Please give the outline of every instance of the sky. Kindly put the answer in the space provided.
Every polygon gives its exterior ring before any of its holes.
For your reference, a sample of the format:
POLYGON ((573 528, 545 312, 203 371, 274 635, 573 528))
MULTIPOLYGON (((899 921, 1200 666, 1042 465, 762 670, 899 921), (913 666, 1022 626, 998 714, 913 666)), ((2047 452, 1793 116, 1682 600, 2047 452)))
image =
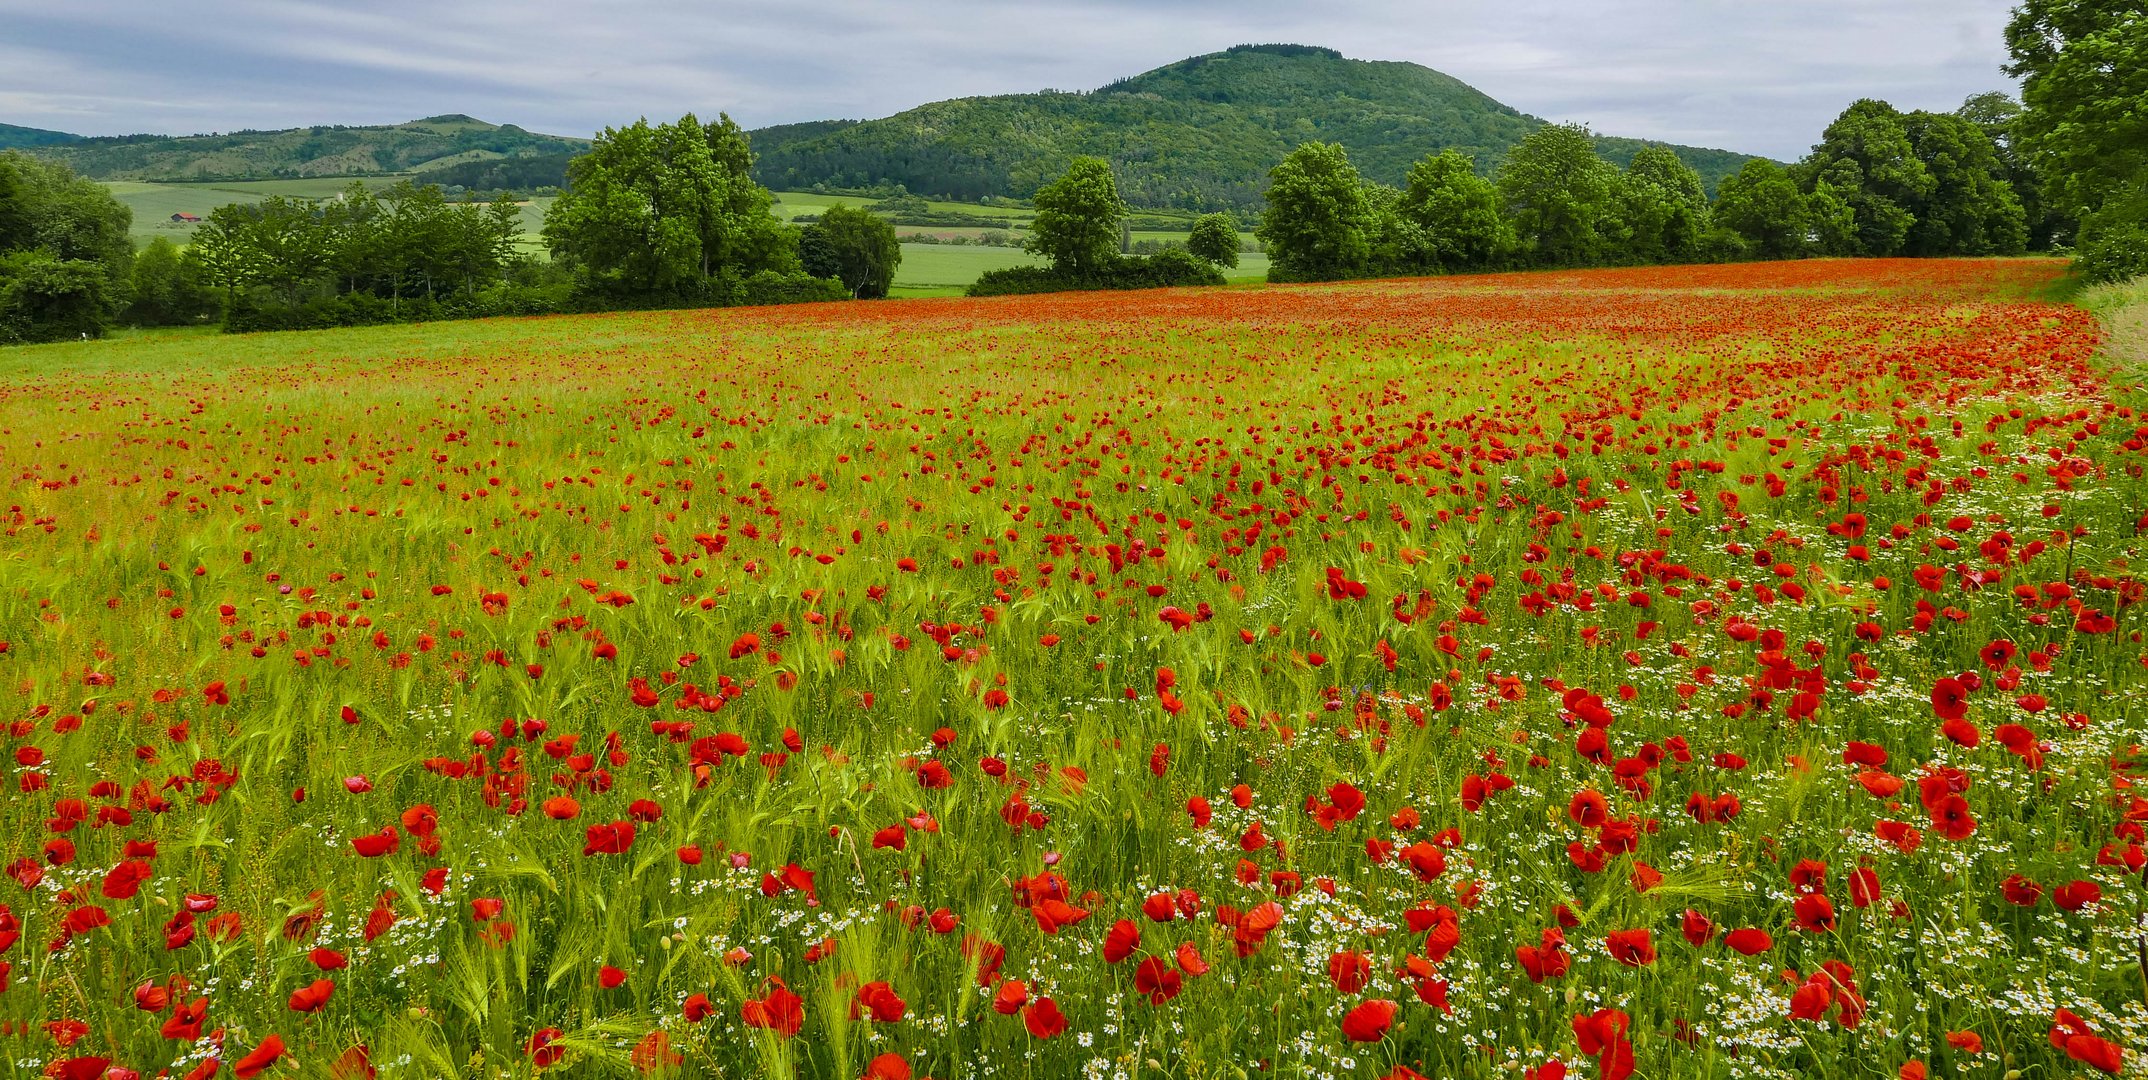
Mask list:
POLYGON ((608 0, 380 0, 326 4, 289 0, 0 0, 0 122, 96 135, 394 123, 447 112, 583 138, 607 124, 727 111, 747 127, 816 119, 880 117, 941 98, 1045 89, 1088 89, 1186 57, 1246 42, 1326 45, 1354 58, 1413 61, 1451 74, 1520 111, 1609 133, 1796 159, 1850 100, 1878 96, 1902 108, 1952 109, 1971 93, 2016 87, 2000 70, 2009 0, 1327 0, 821 0, 809 4, 608 0))

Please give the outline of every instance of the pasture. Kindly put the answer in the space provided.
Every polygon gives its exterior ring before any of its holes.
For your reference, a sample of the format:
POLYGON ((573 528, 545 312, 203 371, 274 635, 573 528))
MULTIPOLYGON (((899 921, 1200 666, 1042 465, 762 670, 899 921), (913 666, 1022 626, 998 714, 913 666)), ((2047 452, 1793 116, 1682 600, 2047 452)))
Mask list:
POLYGON ((272 1076, 1461 1077, 2065 1076, 2138 1069, 2148 1037, 2142 959, 2148 598, 2148 398, 2103 356, 2097 320, 2047 297, 2064 265, 2051 260, 1909 260, 1654 268, 1347 284, 552 317, 231 338, 184 334, 0 351, 0 716, 9 799, 0 806, 0 1047, 18 1075, 272 1076))

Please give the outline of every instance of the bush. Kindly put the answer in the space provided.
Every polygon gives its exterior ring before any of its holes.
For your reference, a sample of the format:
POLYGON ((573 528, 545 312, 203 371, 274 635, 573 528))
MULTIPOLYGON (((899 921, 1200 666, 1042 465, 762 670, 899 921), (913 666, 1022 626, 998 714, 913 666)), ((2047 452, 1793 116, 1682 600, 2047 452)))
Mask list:
POLYGON ((745 279, 740 288, 737 303, 752 306, 800 303, 808 303, 850 299, 850 291, 839 281, 831 278, 813 277, 800 272, 782 273, 770 270, 762 270, 745 279))
POLYGON ((38 251, 26 251, 0 258, 0 343, 40 343, 101 336, 108 325, 111 306, 107 300, 111 279, 107 265, 93 260, 58 260, 38 251))
POLYGON ((2115 201, 2082 221, 2076 245, 2074 266, 2077 273, 2089 283, 2110 283, 2148 275, 2148 192, 2142 192, 2128 199, 2115 201))
POLYGON ((1120 257, 1091 276, 1079 276, 1044 267, 1017 267, 988 271, 966 290, 967 296, 994 296, 1092 290, 1125 290, 1195 286, 1221 286, 1226 281, 1218 268, 1183 251, 1167 251, 1148 256, 1120 257))

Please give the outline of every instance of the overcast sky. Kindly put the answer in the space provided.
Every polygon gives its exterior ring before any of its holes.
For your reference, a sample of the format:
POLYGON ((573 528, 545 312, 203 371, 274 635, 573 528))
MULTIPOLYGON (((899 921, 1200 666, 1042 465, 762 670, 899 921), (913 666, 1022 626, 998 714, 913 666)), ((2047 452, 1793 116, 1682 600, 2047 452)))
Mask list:
POLYGON ((1905 108, 1951 109, 1970 93, 2007 88, 2001 32, 2011 0, 1319 0, 817 0, 808 4, 613 0, 378 0, 324 4, 287 0, 0 0, 0 122, 91 134, 180 133, 332 123, 377 125, 453 111, 555 134, 586 136, 607 123, 726 110, 748 127, 810 119, 879 117, 946 97, 1044 89, 1087 89, 1182 58, 1248 41, 1328 45, 1356 58, 1414 61, 1452 74, 1517 109, 1553 120, 1586 122, 1602 132, 1796 158, 1849 100, 1874 95, 1905 108))

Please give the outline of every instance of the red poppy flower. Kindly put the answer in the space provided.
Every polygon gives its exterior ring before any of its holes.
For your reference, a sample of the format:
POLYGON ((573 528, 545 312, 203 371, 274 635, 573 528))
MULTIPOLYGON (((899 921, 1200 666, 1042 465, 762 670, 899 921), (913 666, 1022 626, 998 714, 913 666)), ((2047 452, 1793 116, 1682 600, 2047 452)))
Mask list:
POLYGON ((327 1004, 335 989, 335 983, 327 979, 320 979, 294 992, 289 999, 289 1008, 293 1011, 304 1013, 317 1012, 327 1004))
POLYGON ((1032 1037, 1040 1040, 1053 1038, 1067 1029, 1067 1021, 1052 998, 1046 997, 1035 1000, 1022 1010, 1024 1026, 1032 1037))
POLYGON ((1625 966, 1640 967, 1652 964, 1656 957, 1651 938, 1651 931, 1646 927, 1611 931, 1604 940, 1607 950, 1614 960, 1625 966))
POLYGON ((1370 958, 1361 952, 1345 950, 1332 953, 1328 963, 1328 975, 1337 992, 1348 995, 1356 993, 1364 987, 1369 980, 1371 968, 1370 958))
POLYGON ((254 1050, 232 1064, 233 1071, 238 1080, 249 1080, 266 1069, 285 1054, 284 1042, 279 1035, 271 1034, 261 1041, 254 1050))
POLYGON ((770 989, 763 999, 747 999, 741 1006, 741 1018, 748 1027, 774 1031, 785 1038, 794 1037, 802 1025, 804 1017, 803 999, 790 991, 781 979, 770 979, 770 989))
POLYGON ((1371 999, 1359 1003, 1347 1012, 1342 1019, 1342 1034, 1351 1042, 1378 1042, 1392 1026, 1399 1007, 1398 1003, 1384 999, 1371 999))
POLYGON ((1139 947, 1140 937, 1138 926, 1130 920, 1122 919, 1116 922, 1107 933, 1103 948, 1103 958, 1109 964, 1116 964, 1126 959, 1139 947))

